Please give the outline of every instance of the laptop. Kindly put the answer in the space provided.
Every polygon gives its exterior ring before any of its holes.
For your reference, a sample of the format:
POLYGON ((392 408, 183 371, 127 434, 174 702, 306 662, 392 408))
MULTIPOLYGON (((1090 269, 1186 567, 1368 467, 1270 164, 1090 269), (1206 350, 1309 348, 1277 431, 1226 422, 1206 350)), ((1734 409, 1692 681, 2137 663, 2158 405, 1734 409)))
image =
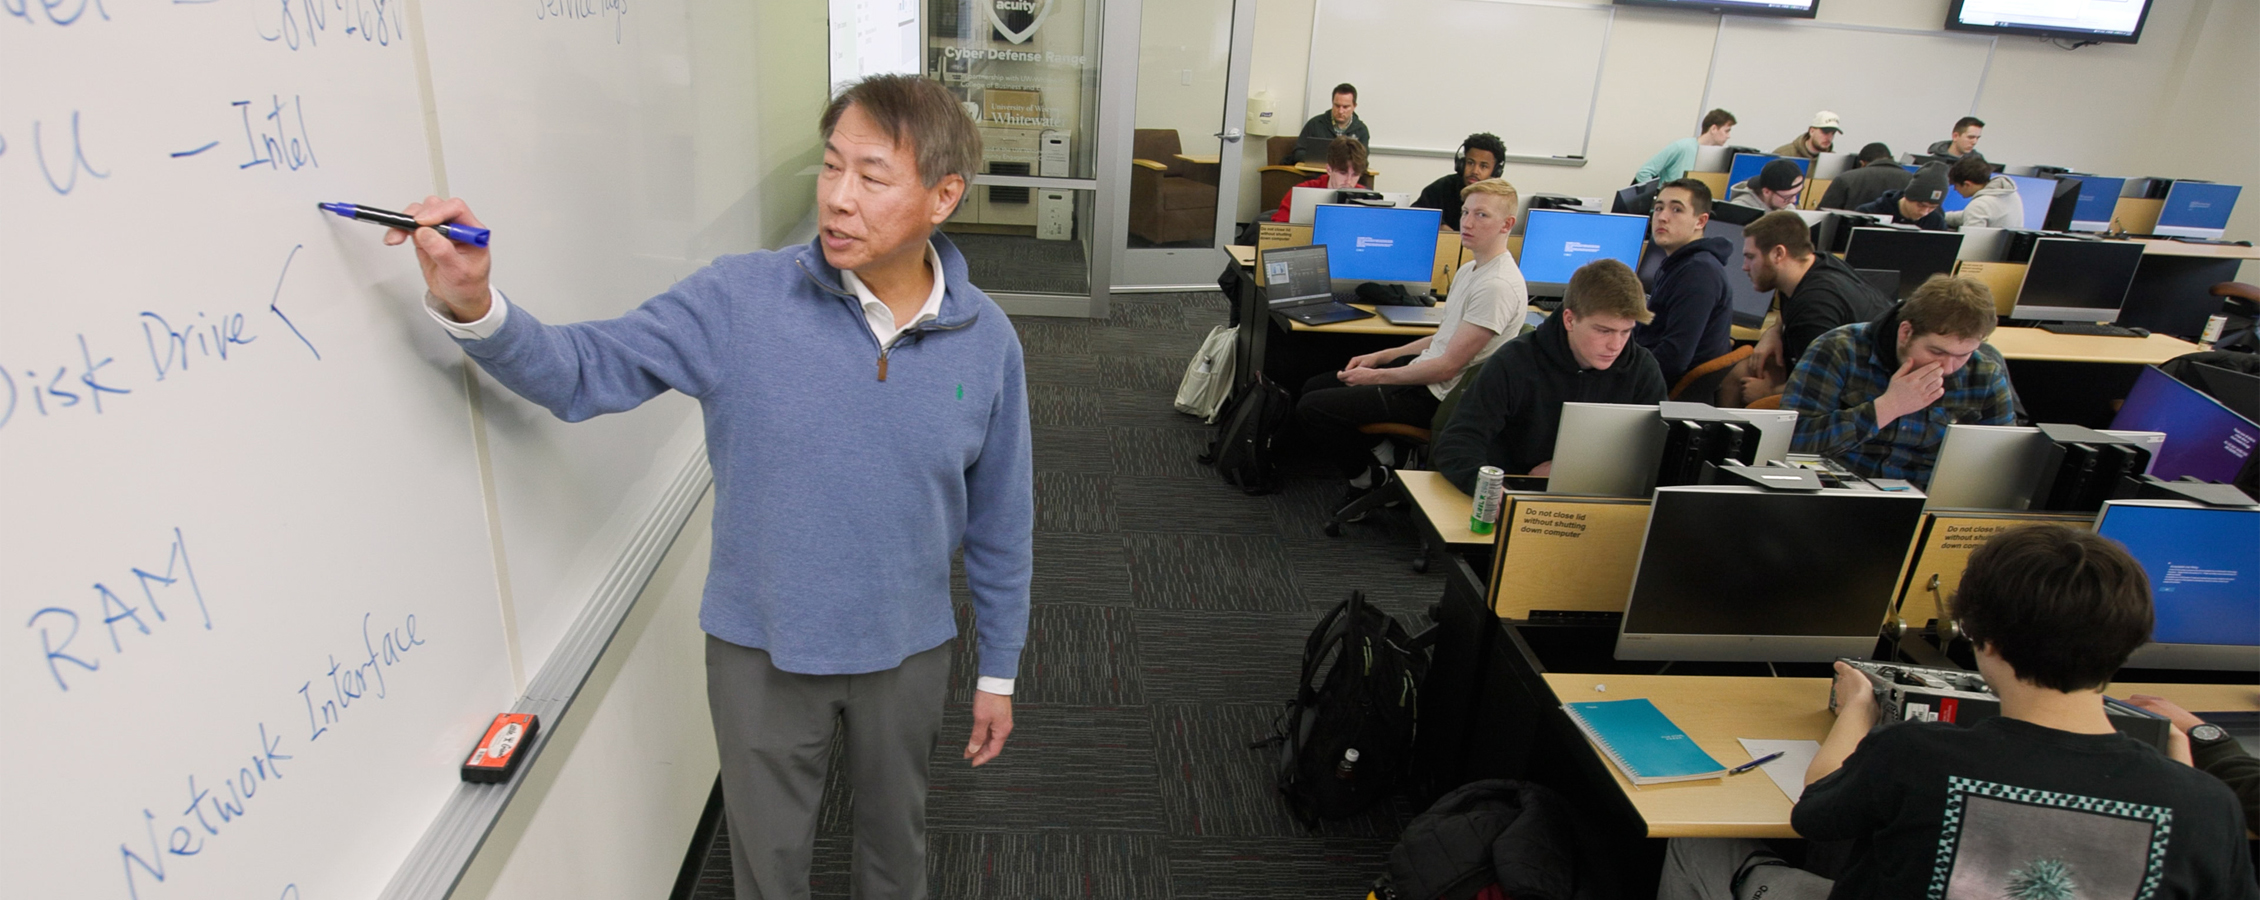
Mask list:
POLYGON ((1373 315, 1334 300, 1326 245, 1258 249, 1258 263, 1264 274, 1268 308, 1306 325, 1321 325, 1367 318, 1373 315))
POLYGON ((1362 189, 1356 189, 1367 194, 1377 194, 1379 199, 1365 199, 1344 201, 1337 198, 1346 191, 1330 188, 1294 187, 1291 194, 1289 224, 1313 225, 1317 206, 1327 204, 1392 207, 1409 207, 1415 198, 1413 194, 1406 192, 1378 192, 1362 189))
POLYGON ((1440 326, 1444 318, 1445 309, 1441 306, 1393 306, 1380 306, 1375 309, 1378 315, 1390 324, 1402 326, 1440 326))

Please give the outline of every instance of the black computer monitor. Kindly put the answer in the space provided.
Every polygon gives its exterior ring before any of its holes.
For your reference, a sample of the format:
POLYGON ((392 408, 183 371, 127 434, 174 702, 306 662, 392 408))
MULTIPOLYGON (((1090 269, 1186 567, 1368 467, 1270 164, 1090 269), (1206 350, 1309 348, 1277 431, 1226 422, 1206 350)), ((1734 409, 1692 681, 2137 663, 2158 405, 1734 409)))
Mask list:
POLYGON ((1616 192, 1610 212, 1614 213, 1646 216, 1651 214, 1662 184, 1662 179, 1653 179, 1647 182, 1631 185, 1616 192))
POLYGON ((1774 492, 1752 487, 1714 485, 1658 488, 1615 651, 1616 659, 1715 661, 1828 661, 1840 656, 1870 656, 1894 596, 1900 568, 1921 521, 1924 498, 1911 492, 1856 491, 1774 492))
MULTIPOLYGON (((1731 246, 1730 263, 1724 268, 1732 295, 1733 317, 1734 324, 1750 327, 1758 326, 1771 309, 1774 297, 1773 291, 1762 291, 1756 288, 1740 262, 1745 240, 1743 226, 1726 221, 1714 213, 1705 225, 1705 236, 1727 240, 1731 246)), ((1723 207, 1714 205, 1714 211, 1723 207)))
POLYGON ((1854 269, 1887 269, 1899 272, 1898 289, 1892 296, 1905 300, 1921 283, 1932 275, 1953 272, 1963 237, 1959 232, 1906 230, 1893 228, 1855 228, 1846 245, 1844 261, 1854 269))
POLYGON ((2038 226, 2046 231, 2071 231, 2082 192, 2083 176, 2063 175, 2053 179, 2043 217, 2026 221, 2028 227, 2038 226))
POLYGON ((2155 431, 2169 435, 2166 444, 2148 473, 2169 481, 2192 475, 2206 481, 2231 483, 2254 452, 2260 452, 2260 425, 2234 412, 2218 400, 2171 377, 2155 366, 2148 366, 2140 374, 2111 424, 2114 431, 2155 431))
POLYGON ((2154 606, 2153 642, 2138 649, 2126 664, 2132 667, 2250 671, 2260 670, 2260 508, 2222 508, 2177 501, 2111 501, 2104 506, 2095 523, 2097 534, 2123 544, 2143 568, 2149 580, 2154 606))
POLYGON ((2191 363, 2184 374, 2188 383, 2219 402, 2229 410, 2248 420, 2260 422, 2260 375, 2202 363, 2191 363))
POLYGON ((2115 322, 2145 251, 2139 243, 2122 241, 2100 241, 2064 238, 2042 238, 2036 242, 2010 318, 2047 321, 2115 322))

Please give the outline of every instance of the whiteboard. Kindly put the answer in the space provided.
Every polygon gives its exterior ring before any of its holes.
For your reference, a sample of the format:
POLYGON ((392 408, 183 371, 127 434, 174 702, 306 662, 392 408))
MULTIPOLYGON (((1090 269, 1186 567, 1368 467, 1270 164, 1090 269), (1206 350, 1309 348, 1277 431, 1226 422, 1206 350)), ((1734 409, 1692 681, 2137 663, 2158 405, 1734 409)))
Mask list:
POLYGON ((1501 136, 1511 156, 1584 156, 1614 12, 1611 6, 1580 4, 1552 5, 1501 0, 1391 0, 1385 3, 1337 0, 1319 3, 1313 18, 1309 74, 1302 122, 1329 109, 1333 86, 1346 81, 1359 89, 1359 115, 1366 119, 1378 152, 1451 153, 1470 133, 1487 131, 1501 136), (1495 48, 1497 57, 1508 61, 1487 84, 1469 84, 1465 47, 1495 48), (1377 41, 1375 35, 1421 34, 1430 38, 1413 45, 1377 41))
POLYGON ((1923 151, 1933 142, 1949 138, 1954 121, 1975 111, 1996 39, 1988 36, 1722 15, 1704 102, 1691 120, 1714 108, 1726 108, 1738 118, 1732 143, 1769 151, 1804 134, 1817 110, 1836 111, 1846 129, 1836 138, 1836 152, 1856 152, 1868 142, 1883 141, 1897 154, 1923 151))
POLYGON ((534 697, 556 711, 579 678, 543 669, 551 657, 588 661, 609 635, 586 627, 600 606, 616 619, 705 483, 695 404, 669 397, 629 414, 568 427, 488 382, 426 316, 414 255, 380 245, 381 230, 317 212, 318 200, 397 207, 434 192, 464 195, 495 230, 496 285, 550 322, 617 315, 719 253, 754 249, 764 204, 764 157, 751 110, 753 12, 719 0, 508 4, 425 4, 420 11, 392 0, 268 4, 65 2, 0 6, 0 345, 0 618, 12 622, 0 659, 0 805, 39 812, 0 827, 0 866, 12 897, 374 898, 458 791, 457 764, 490 716, 534 697))

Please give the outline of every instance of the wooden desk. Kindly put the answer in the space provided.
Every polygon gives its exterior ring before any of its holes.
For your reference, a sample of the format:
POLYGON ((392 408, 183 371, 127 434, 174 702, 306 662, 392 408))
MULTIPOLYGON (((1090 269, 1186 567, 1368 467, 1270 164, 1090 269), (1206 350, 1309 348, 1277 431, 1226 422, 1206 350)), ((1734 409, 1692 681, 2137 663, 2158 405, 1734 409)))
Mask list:
MULTIPOLYGON (((1561 702, 1647 698, 1716 760, 1729 767, 1749 760, 1739 738, 1822 740, 1835 720, 1827 707, 1831 679, 1801 678, 1562 674, 1546 673, 1542 679, 1561 702), (1606 684, 1606 692, 1593 689, 1606 684)), ((1797 838, 1789 824, 1791 801, 1762 771, 1709 780, 1636 787, 1586 743, 1646 825, 1647 837, 1722 837, 1797 838)))
POLYGON ((1431 538, 1449 547, 1488 546, 1493 544, 1495 535, 1479 535, 1470 530, 1472 511, 1472 499, 1449 482, 1441 473, 1432 471, 1399 470, 1396 474, 1400 480, 1408 498, 1420 514, 1420 519, 1431 538))
POLYGON ((1239 266, 1252 268, 1256 261, 1256 247, 1236 244, 1225 247, 1228 253, 1234 263, 1239 266))
MULTIPOLYGON (((1835 719, 1826 707, 1831 679, 1742 677, 1560 674, 1546 673, 1543 680, 1561 702, 1648 698, 1713 758, 1730 767, 1749 760, 1739 738, 1823 740, 1835 719), (1606 692, 1593 690, 1596 684, 1607 685, 1606 692)), ((1788 824, 1792 803, 1764 773, 1636 788, 1604 759, 1600 760, 1646 825, 1648 837, 1797 837, 1788 824)), ((2134 694, 2160 695, 2195 712, 2260 710, 2260 685, 2124 683, 2111 685, 2108 695, 2121 698, 2134 694)))
POLYGON ((2159 256, 2246 260, 2260 259, 2260 247, 2225 245, 2197 244, 2170 240, 2139 240, 2135 243, 2143 244, 2145 256, 2159 256))
POLYGON ((2200 349, 2196 344, 2156 333, 2140 339, 2116 337, 2054 334, 2038 328, 2005 327, 1996 329, 1988 341, 2008 360, 2018 360, 2141 365, 2154 365, 2200 349))
MULTIPOLYGON (((1414 338, 1433 335, 1438 326, 1418 325, 1401 326, 1391 324, 1377 315, 1369 318, 1323 325, 1309 325, 1275 313, 1279 321, 1291 331, 1337 334, 1386 335, 1400 335, 1414 338)), ((1366 304, 1347 304, 1353 307, 1371 313, 1376 307, 1366 304)))

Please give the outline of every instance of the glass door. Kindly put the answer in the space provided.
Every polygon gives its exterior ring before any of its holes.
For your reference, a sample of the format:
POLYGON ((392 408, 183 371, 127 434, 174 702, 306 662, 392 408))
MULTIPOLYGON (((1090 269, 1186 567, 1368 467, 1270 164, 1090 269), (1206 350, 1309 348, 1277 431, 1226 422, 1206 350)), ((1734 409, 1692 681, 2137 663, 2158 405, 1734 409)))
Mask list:
POLYGON ((1220 249, 1234 241, 1240 216, 1240 177, 1245 151, 1244 123, 1255 0, 1142 0, 1134 67, 1118 61, 1108 78, 1135 78, 1134 127, 1127 143, 1131 154, 1108 174, 1124 200, 1126 223, 1120 234, 1113 283, 1116 290, 1212 289, 1228 258, 1220 249))
POLYGON ((972 281, 1013 314, 1103 316, 1113 245, 1095 174, 1119 155, 1101 135, 1101 61, 1109 4, 1100 0, 919 0, 926 3, 924 74, 946 86, 979 124, 984 152, 968 196, 942 230, 968 258, 972 281))

